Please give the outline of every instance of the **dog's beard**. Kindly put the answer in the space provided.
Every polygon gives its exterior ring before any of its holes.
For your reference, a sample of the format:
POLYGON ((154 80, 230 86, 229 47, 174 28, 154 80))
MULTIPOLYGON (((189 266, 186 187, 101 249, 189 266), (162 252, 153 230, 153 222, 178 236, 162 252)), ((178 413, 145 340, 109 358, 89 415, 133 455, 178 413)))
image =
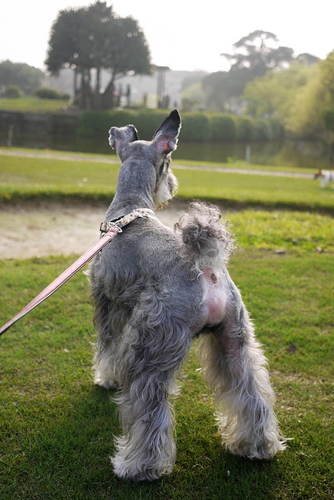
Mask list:
POLYGON ((178 186, 177 179, 171 171, 168 171, 168 173, 162 180, 158 186, 154 194, 153 198, 156 210, 161 208, 168 203, 168 201, 174 197, 177 191, 178 186))

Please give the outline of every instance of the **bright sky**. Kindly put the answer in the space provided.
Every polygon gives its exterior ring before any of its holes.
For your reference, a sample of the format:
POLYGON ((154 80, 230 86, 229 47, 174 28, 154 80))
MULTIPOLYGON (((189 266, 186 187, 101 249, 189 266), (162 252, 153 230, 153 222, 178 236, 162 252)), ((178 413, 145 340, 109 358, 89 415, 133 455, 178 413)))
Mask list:
MULTIPOLYGON (((333 29, 334 5, 333 0, 318 0, 314 3, 303 0, 282 0, 278 1, 262 0, 198 0, 168 0, 164 2, 160 0, 107 0, 108 5, 113 5, 114 12, 122 17, 130 15, 136 19, 144 32, 150 48, 153 64, 167 66, 174 70, 192 70, 199 69, 211 72, 225 69, 220 53, 224 52, 231 53, 233 44, 243 37, 256 30, 268 31, 277 35, 281 45, 290 47, 298 54, 307 52, 324 59, 334 48, 334 33, 333 29)), ((56 18, 59 10, 71 7, 86 6, 96 0, 2 0, 0 8, 0 61, 8 59, 14 62, 22 62, 43 69, 46 56, 51 25, 56 18)))

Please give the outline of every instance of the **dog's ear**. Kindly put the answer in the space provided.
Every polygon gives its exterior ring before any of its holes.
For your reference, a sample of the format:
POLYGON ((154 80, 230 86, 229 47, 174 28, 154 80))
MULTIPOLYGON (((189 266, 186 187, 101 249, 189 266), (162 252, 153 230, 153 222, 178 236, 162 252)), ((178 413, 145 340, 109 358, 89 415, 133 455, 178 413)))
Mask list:
POLYGON ((128 125, 121 128, 115 127, 111 127, 109 131, 109 145, 114 149, 115 149, 119 157, 121 158, 123 152, 127 145, 132 142, 136 141, 139 139, 137 130, 134 125, 128 125))
POLYGON ((176 149, 177 145, 178 138, 181 126, 181 118, 179 113, 177 109, 174 109, 170 114, 164 121, 160 126, 155 133, 153 137, 152 143, 156 144, 158 148, 160 154, 168 154, 176 149))

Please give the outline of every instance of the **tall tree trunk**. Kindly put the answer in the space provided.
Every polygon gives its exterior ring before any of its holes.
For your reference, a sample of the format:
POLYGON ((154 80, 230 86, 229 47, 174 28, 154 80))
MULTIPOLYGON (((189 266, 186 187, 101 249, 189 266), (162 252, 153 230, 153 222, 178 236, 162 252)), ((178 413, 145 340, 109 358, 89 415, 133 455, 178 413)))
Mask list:
POLYGON ((91 85, 91 74, 90 69, 86 70, 83 70, 81 74, 81 78, 80 99, 80 107, 83 109, 92 109, 93 99, 91 85))
POLYGON ((101 70, 99 66, 96 70, 96 82, 94 98, 94 109, 101 109, 101 70))
POLYGON ((101 97, 102 97, 101 101, 102 107, 102 109, 111 109, 114 107, 115 103, 115 95, 114 97, 115 87, 114 83, 115 75, 113 71, 112 70, 111 77, 111 78, 104 92, 101 97))
POLYGON ((73 94, 74 100, 77 96, 79 91, 78 86, 78 72, 77 68, 75 68, 73 74, 73 94))

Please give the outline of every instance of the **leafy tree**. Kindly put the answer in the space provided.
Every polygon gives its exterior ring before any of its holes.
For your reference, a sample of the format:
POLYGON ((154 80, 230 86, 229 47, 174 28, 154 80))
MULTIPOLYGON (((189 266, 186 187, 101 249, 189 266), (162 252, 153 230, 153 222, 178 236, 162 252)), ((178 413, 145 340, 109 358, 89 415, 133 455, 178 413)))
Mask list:
POLYGON ((113 22, 113 32, 106 50, 103 62, 105 68, 110 70, 111 77, 103 96, 103 107, 111 107, 113 93, 117 76, 123 74, 130 72, 137 74, 149 74, 151 71, 150 58, 148 46, 143 32, 140 28, 136 20, 131 17, 124 18, 115 18, 113 22))
POLYGON ((150 56, 145 37, 136 20, 129 17, 123 19, 113 15, 112 6, 108 7, 106 3, 99 1, 92 5, 77 9, 69 9, 60 11, 57 18, 52 27, 46 64, 51 74, 55 75, 64 67, 71 67, 74 72, 74 83, 75 95, 80 94, 82 108, 91 108, 112 107, 113 103, 114 83, 117 76, 132 71, 138 74, 150 73, 150 56), (100 82, 101 69, 110 69, 111 79, 105 90, 101 95, 100 82), (95 74, 95 89, 92 88, 92 77, 93 69, 95 74), (80 76, 80 85, 77 84, 80 76))
POLYGON ((323 135, 324 131, 333 132, 332 128, 332 121, 331 117, 334 110, 334 51, 332 51, 324 61, 319 61, 315 67, 311 77, 295 96, 295 100, 291 108, 290 116, 287 124, 288 128, 297 135, 305 137, 323 135))
POLYGON ((201 82, 197 82, 187 87, 181 94, 182 98, 182 111, 190 111, 203 110, 204 106, 204 94, 202 88, 201 82))
POLYGON ((43 71, 24 63, 14 63, 8 60, 7 60, 0 63, 0 87, 17 86, 26 94, 31 95, 40 87, 43 82, 45 77, 43 71))
POLYGON ((323 109, 321 81, 320 69, 320 65, 317 65, 305 85, 301 87, 294 97, 286 123, 286 127, 296 135, 302 137, 310 137, 315 136, 323 130, 323 125, 321 121, 321 110, 323 109))
POLYGON ((322 112, 322 121, 326 130, 332 133, 332 141, 334 145, 334 50, 327 56, 326 60, 321 63, 321 66, 322 92, 326 105, 322 112))
POLYGON ((240 40, 233 45, 233 54, 222 53, 221 55, 227 59, 231 64, 231 71, 236 71, 245 68, 249 70, 253 77, 258 76, 263 76, 267 70, 284 66, 292 60, 293 56, 293 50, 287 47, 277 46, 279 41, 276 35, 270 32, 257 30, 240 39, 240 40))
POLYGON ((240 96, 242 95, 244 88, 248 81, 250 76, 247 68, 242 68, 236 71, 222 72, 218 72, 210 74, 202 80, 202 84, 203 90, 206 96, 206 107, 214 109, 218 111, 232 112, 240 112, 241 108, 240 96))
POLYGON ((297 136, 304 137, 312 137, 324 134, 324 129, 330 132, 334 132, 333 124, 334 108, 334 51, 323 61, 306 54, 296 58, 289 68, 278 71, 269 71, 262 78, 258 78, 247 84, 243 96, 248 106, 248 113, 256 117, 271 116, 280 118, 287 129, 297 136))
POLYGON ((289 117, 296 95, 301 88, 305 86, 315 71, 315 66, 306 66, 296 61, 294 61, 289 68, 278 71, 269 71, 262 77, 256 78, 247 84, 244 91, 243 96, 247 106, 247 113, 256 118, 275 116, 285 121, 289 117))
POLYGON ((320 66, 321 78, 321 82, 324 94, 328 94, 327 98, 331 99, 330 100, 332 105, 334 105, 334 51, 330 52, 325 60, 321 62, 320 66))
POLYGON ((257 77, 263 76, 268 70, 287 66, 293 57, 293 50, 286 47, 278 46, 278 39, 273 33, 257 30, 242 38, 233 45, 233 54, 222 53, 221 55, 230 62, 232 68, 227 72, 220 72, 209 75, 203 79, 203 89, 207 95, 207 107, 212 107, 221 111, 240 112, 242 103, 241 97, 247 83, 257 77))

